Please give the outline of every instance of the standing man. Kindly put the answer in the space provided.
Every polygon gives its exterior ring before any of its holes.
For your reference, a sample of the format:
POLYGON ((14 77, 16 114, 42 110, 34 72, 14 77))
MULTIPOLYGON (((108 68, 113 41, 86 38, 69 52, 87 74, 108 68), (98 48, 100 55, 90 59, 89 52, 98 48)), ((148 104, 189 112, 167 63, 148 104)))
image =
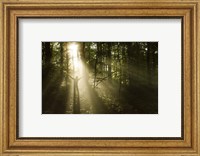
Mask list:
POLYGON ((74 95, 73 99, 74 97, 73 102, 73 113, 76 114, 80 114, 80 100, 79 97, 80 99, 79 94, 78 83, 81 78, 77 78, 79 77, 77 76, 74 78, 69 75, 70 78, 74 80, 74 95))

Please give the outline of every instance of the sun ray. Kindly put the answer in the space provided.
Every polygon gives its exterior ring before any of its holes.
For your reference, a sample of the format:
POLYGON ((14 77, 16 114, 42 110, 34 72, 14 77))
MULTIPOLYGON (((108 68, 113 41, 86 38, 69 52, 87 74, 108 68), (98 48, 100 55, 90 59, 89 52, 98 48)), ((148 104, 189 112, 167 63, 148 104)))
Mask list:
POLYGON ((79 44, 75 42, 73 42, 69 44, 68 47, 70 57, 72 61, 74 76, 80 75, 82 71, 82 67, 81 62, 79 50, 79 44))

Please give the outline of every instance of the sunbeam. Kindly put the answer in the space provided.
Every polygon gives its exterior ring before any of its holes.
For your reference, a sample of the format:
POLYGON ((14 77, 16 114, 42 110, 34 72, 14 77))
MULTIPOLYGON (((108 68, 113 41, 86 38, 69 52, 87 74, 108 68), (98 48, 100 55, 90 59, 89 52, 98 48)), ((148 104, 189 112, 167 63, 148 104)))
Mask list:
POLYGON ((68 47, 69 54, 72 61, 73 71, 74 72, 73 75, 76 76, 80 76, 81 73, 82 75, 82 67, 80 55, 79 48, 79 44, 75 42, 73 42, 69 44, 68 47))

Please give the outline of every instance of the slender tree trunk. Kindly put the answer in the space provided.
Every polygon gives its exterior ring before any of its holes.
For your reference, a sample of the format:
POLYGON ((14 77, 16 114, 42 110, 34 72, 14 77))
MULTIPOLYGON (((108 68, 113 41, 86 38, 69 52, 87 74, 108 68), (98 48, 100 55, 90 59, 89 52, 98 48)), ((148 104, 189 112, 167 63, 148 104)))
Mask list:
POLYGON ((52 55, 50 47, 50 42, 45 42, 45 49, 46 59, 46 63, 49 64, 50 64, 51 59, 52 55))
POLYGON ((108 44, 108 50, 107 54, 108 60, 107 65, 108 63, 108 78, 111 79, 112 79, 112 72, 111 69, 112 71, 111 67, 112 57, 111 59, 112 53, 111 55, 112 51, 112 44, 110 41, 108 44))
POLYGON ((127 61, 127 73, 128 71, 127 75, 128 73, 129 84, 131 87, 132 83, 132 73, 131 69, 132 71, 131 67, 131 63, 133 54, 132 55, 133 52, 132 43, 128 43, 127 48, 127 52, 128 56, 127 61))
POLYGON ((47 78, 51 69, 51 61, 52 55, 50 46, 50 42, 45 42, 45 53, 46 57, 45 55, 46 60, 45 58, 46 66, 46 71, 45 75, 47 78))
POLYGON ((118 53, 118 57, 119 71, 119 88, 118 92, 119 96, 118 94, 119 100, 120 102, 121 92, 121 85, 122 77, 121 73, 122 75, 121 66, 120 53, 120 47, 118 44, 118 51, 117 49, 118 53))
MULTIPOLYGON (((67 75, 69 74, 71 73, 69 73, 70 71, 70 59, 73 59, 70 57, 70 53, 68 47, 69 43, 68 42, 64 42, 63 46, 64 44, 64 58, 63 63, 64 61, 64 67, 67 75)), ((67 76, 66 76, 66 80, 68 81, 69 77, 67 76)))
POLYGON ((104 76, 104 70, 103 72, 104 62, 104 45, 105 47, 104 43, 101 43, 101 54, 100 52, 101 60, 101 66, 100 67, 101 71, 101 75, 104 76))
POLYGON ((151 43, 148 42, 147 45, 147 73, 148 83, 151 84, 151 43))
POLYGON ((95 89, 96 84, 97 70, 98 59, 98 55, 100 50, 99 47, 100 49, 99 43, 97 43, 97 49, 95 61, 94 70, 94 79, 93 86, 95 89))
POLYGON ((80 50, 80 58, 83 60, 85 60, 85 44, 86 43, 82 42, 77 43, 79 44, 80 50))
POLYGON ((158 76, 156 75, 155 75, 157 68, 156 70, 157 67, 155 66, 159 63, 157 61, 158 57, 157 53, 154 52, 158 50, 158 43, 156 42, 154 43, 153 44, 153 49, 154 49, 152 53, 153 57, 152 55, 153 61, 152 59, 153 63, 152 67, 153 69, 153 74, 154 78, 158 76))
POLYGON ((60 42, 60 74, 62 79, 63 77, 63 56, 64 58, 63 53, 63 44, 64 43, 60 42))

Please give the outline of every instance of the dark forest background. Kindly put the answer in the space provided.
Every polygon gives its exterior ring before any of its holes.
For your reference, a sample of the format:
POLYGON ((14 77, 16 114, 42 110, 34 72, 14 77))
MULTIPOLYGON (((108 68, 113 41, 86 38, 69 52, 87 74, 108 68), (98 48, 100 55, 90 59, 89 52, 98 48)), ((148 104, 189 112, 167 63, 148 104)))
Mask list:
POLYGON ((45 114, 158 114, 158 42, 42 42, 42 113, 45 114))

